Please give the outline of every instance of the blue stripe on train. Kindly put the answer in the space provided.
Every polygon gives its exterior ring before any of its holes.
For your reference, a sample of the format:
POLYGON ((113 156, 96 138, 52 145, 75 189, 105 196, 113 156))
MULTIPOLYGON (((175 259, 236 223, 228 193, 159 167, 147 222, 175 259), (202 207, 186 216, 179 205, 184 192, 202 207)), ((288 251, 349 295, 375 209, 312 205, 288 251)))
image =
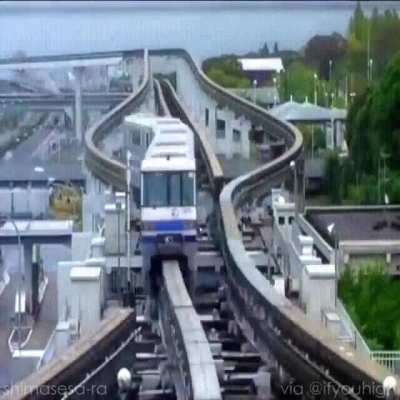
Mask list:
POLYGON ((184 230, 184 221, 180 220, 171 220, 169 221, 163 221, 155 222, 154 227, 155 225, 155 230, 160 231, 180 231, 184 230))
MULTIPOLYGON (((157 236, 153 236, 142 236, 142 242, 145 243, 157 242, 158 240, 157 236)), ((183 238, 184 242, 195 242, 197 238, 196 237, 195 235, 186 236, 186 234, 183 238)))

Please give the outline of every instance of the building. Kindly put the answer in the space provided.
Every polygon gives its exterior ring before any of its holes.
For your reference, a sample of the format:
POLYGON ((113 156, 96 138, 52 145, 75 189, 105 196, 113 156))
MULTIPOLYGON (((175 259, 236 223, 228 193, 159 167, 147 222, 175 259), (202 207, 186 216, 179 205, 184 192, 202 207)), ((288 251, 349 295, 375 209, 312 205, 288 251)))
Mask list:
POLYGON ((282 71, 284 70, 282 59, 278 57, 270 58, 241 58, 237 61, 239 61, 245 74, 252 82, 257 81, 257 87, 272 86, 273 84, 273 78, 282 71))

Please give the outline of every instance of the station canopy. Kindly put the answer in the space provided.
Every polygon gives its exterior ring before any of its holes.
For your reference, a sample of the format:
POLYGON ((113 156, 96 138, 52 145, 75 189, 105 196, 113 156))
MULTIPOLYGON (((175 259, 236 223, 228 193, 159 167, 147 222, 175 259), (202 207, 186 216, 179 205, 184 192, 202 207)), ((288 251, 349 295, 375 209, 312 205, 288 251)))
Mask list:
POLYGON ((281 104, 269 110, 270 114, 277 118, 291 122, 316 123, 326 122, 336 120, 346 120, 347 114, 347 110, 343 109, 322 107, 311 103, 307 101, 300 103, 294 101, 290 101, 281 104))

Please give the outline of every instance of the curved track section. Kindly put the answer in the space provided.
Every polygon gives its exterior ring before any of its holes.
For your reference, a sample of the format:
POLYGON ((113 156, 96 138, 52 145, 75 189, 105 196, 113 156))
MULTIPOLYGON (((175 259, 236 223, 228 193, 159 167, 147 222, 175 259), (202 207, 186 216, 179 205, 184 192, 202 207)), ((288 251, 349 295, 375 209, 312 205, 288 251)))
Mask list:
POLYGON ((156 105, 156 109, 157 115, 165 117, 170 117, 171 115, 170 111, 165 100, 160 83, 159 81, 155 79, 154 82, 155 101, 156 105))
POLYGON ((173 375, 178 400, 222 400, 221 391, 213 358, 208 341, 199 318, 194 308, 188 293, 177 261, 170 260, 162 262, 162 282, 159 294, 159 300, 161 324, 164 338, 167 344, 168 359, 173 360, 175 369, 173 375))
POLYGON ((123 117, 135 109, 142 104, 151 89, 150 69, 148 57, 148 53, 145 49, 144 54, 144 70, 142 82, 136 92, 123 101, 87 130, 85 134, 85 160, 87 165, 90 170, 96 177, 117 189, 124 189, 126 185, 125 180, 125 166, 120 162, 108 156, 97 147, 99 143, 109 132, 109 131, 122 122, 123 117))
POLYGON ((187 125, 190 127, 195 134, 196 146, 200 152, 201 158, 205 163, 208 177, 213 189, 214 194, 217 198, 222 188, 223 182, 223 173, 222 168, 204 132, 198 127, 193 124, 176 94, 176 93, 169 81, 164 80, 161 85, 163 96, 172 116, 179 118, 187 125))
MULTIPOLYGON (((359 358, 349 346, 337 342, 326 329, 309 321, 303 313, 287 299, 277 294, 265 277, 258 271, 254 262, 246 252, 237 223, 235 209, 248 198, 254 198, 270 189, 272 185, 281 182, 290 170, 289 163, 302 157, 303 141, 301 134, 294 126, 274 118, 265 110, 243 99, 231 94, 208 79, 185 50, 156 50, 155 55, 167 54, 184 57, 202 88, 220 104, 244 115, 255 124, 259 124, 273 137, 283 139, 286 145, 286 152, 279 157, 259 168, 230 182, 220 193, 220 221, 219 234, 222 240, 224 258, 226 263, 231 304, 235 312, 236 317, 251 341, 266 358, 271 351, 276 358, 296 379, 308 386, 317 380, 328 383, 323 388, 332 388, 330 394, 336 391, 336 398, 371 399, 380 397, 382 393, 382 382, 388 372, 369 360, 359 358), (359 393, 366 385, 376 389, 359 393), (348 388, 354 388, 353 394, 348 388)), ((329 393, 325 393, 324 398, 330 398, 329 393)))

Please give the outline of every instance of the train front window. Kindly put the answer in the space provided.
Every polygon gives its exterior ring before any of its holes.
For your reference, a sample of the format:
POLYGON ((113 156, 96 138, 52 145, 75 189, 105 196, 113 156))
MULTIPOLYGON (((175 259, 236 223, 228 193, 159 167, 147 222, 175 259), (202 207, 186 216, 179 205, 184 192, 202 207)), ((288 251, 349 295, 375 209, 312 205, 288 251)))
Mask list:
POLYGON ((149 173, 145 174, 143 179, 144 185, 144 205, 154 207, 166 206, 168 203, 168 193, 167 186, 168 178, 165 173, 149 173))
POLYGON ((165 173, 159 172, 143 173, 143 207, 161 207, 194 206, 195 191, 194 184, 194 172, 169 172, 165 173))
POLYGON ((194 204, 194 196, 195 192, 194 185, 194 173, 192 172, 184 172, 181 174, 182 178, 182 205, 185 206, 193 206, 194 204))
POLYGON ((181 204, 181 180, 180 173, 173 173, 169 174, 169 205, 174 206, 180 206, 181 204))

